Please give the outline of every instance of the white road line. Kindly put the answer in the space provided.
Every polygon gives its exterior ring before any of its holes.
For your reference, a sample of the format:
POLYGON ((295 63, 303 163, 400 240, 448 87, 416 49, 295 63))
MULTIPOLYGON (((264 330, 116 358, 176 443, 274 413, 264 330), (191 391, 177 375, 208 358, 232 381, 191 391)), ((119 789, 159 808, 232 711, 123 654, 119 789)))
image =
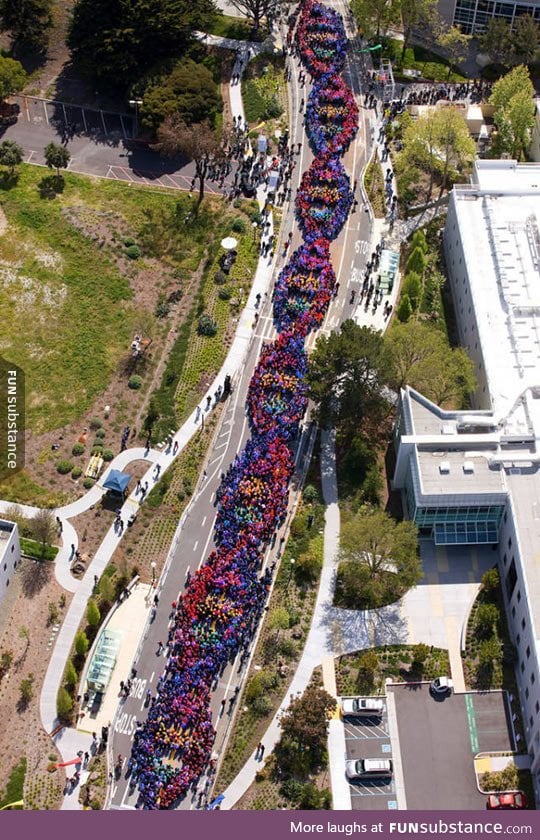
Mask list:
POLYGON ((24 97, 24 102, 26 111, 27 119, 30 123, 30 114, 28 105, 28 101, 27 97, 24 97))
POLYGON ((207 515, 205 515, 201 523, 201 526, 204 526, 206 522, 207 518, 207 515))
POLYGON ((151 683, 153 680, 155 675, 155 671, 153 671, 149 679, 149 683, 151 683))
POLYGON ((193 551, 196 551, 198 544, 198 542, 200 541, 196 540, 193 546, 193 551))
POLYGON ((49 124, 49 120, 48 116, 45 102, 43 102, 43 106, 45 115, 45 117, 47 124, 49 124))
POLYGON ((85 109, 83 108, 81 108, 81 112, 84 126, 85 134, 88 131, 87 126, 85 115, 85 109))

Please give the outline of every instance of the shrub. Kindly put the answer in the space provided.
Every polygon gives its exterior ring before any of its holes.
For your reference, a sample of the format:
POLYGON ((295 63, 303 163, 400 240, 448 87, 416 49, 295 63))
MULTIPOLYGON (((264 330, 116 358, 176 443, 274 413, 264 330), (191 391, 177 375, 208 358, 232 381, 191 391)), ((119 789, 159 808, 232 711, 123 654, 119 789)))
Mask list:
POLYGON ((102 456, 103 450, 103 444, 99 443, 101 444, 95 444, 92 449, 91 451, 91 455, 93 456, 97 455, 98 456, 102 456))
POLYGON ((75 648, 77 655, 82 657, 86 655, 89 647, 89 641, 87 636, 84 631, 80 631, 76 634, 75 641, 75 648))
POLYGON ((71 472, 74 466, 73 462, 66 459, 61 459, 63 460, 58 461, 56 468, 58 473, 64 475, 71 472))
POLYGON ((200 335, 204 335, 210 337, 216 335, 217 331, 217 325, 215 321, 207 314, 203 314, 199 319, 198 326, 197 330, 200 335))
POLYGON ((77 673, 74 665, 71 659, 69 659, 65 669, 64 678, 65 683, 69 688, 74 688, 77 683, 77 673))
POLYGON ((426 258, 424 252, 421 247, 417 246, 412 250, 406 264, 408 273, 413 272, 417 274, 421 277, 426 267, 426 258))
POLYGON ((244 219, 238 217, 233 220, 232 225, 232 231, 238 233, 244 233, 246 229, 246 224, 244 219))
POLYGON ((316 488, 312 484, 307 484, 303 491, 303 497, 306 502, 312 503, 318 500, 319 494, 316 488))
POLYGON ((78 456, 83 454, 85 450, 85 446, 81 443, 77 443, 73 446, 72 451, 72 455, 74 456, 78 456))
POLYGON ((89 426, 91 430, 97 430, 101 428, 102 424, 101 420, 97 419, 98 418, 93 418, 90 422, 89 426))
POLYGON ((490 636, 496 623, 498 622, 500 615, 499 611, 495 604, 489 603, 483 603, 479 604, 476 612, 475 621, 479 635, 485 637, 490 636))
POLYGON ((223 300, 230 300, 232 296, 232 290, 230 286, 226 285, 220 288, 218 293, 218 297, 223 300))
POLYGON ((114 456, 114 451, 110 449, 104 449, 102 453, 103 460, 106 462, 109 462, 113 460, 114 456))
POLYGON ((214 275, 214 281, 216 284, 221 285, 225 283, 227 279, 227 276, 222 270, 218 270, 214 275))
POLYGON ((63 687, 61 687, 58 692, 57 697, 57 711, 58 717, 62 720, 70 720, 70 714, 73 708, 73 702, 67 690, 63 687))
POLYGON ((95 431, 95 438, 102 439, 106 437, 106 433, 105 429, 101 428, 95 431))
POLYGON ((77 479, 82 475, 82 469, 79 465, 72 470, 71 475, 72 479, 76 480, 77 479))
POLYGON ((95 482, 94 478, 89 477, 85 477, 83 482, 83 486, 85 489, 89 489, 94 486, 95 482))
POLYGON ((97 627, 99 624, 101 618, 100 611, 94 599, 89 599, 87 605, 86 616, 88 623, 91 627, 97 627))
POLYGON ((271 119, 280 117, 283 112, 283 109, 275 97, 273 97, 268 103, 265 110, 266 118, 271 119))
POLYGON ((133 390, 137 390, 141 388, 143 383, 143 380, 141 376, 135 374, 130 377, 128 381, 128 387, 133 390))
POLYGON ((482 586, 486 593, 492 592, 498 588, 500 581, 499 573, 497 567, 493 567, 485 572, 482 578, 482 586))
POLYGON ((23 679, 20 683, 19 689, 20 691, 20 700, 25 707, 32 699, 34 695, 33 687, 34 681, 34 676, 31 672, 27 678, 23 679))
POLYGON ((138 245, 131 245, 126 248, 126 254, 130 259, 134 260, 138 259, 141 255, 141 251, 138 245))
POLYGON ((252 704, 252 707, 255 714, 260 717, 263 717, 267 715, 272 711, 273 705, 272 701, 267 695, 262 695, 257 697, 252 704))
POLYGON ((159 319, 163 319, 169 316, 170 310, 170 305, 166 299, 161 295, 159 299, 155 309, 155 316, 159 319))
POLYGON ((126 248, 136 244, 136 240, 131 237, 127 237, 124 241, 124 244, 126 248))
POLYGON ((408 296, 412 307, 415 312, 417 310, 420 302, 422 291, 422 284, 421 277, 415 271, 410 271, 405 277, 402 290, 402 294, 408 296))
POLYGON ((401 300, 397 310, 397 316, 399 321, 403 323, 407 322, 410 318, 413 312, 413 309, 408 295, 404 294, 401 300))

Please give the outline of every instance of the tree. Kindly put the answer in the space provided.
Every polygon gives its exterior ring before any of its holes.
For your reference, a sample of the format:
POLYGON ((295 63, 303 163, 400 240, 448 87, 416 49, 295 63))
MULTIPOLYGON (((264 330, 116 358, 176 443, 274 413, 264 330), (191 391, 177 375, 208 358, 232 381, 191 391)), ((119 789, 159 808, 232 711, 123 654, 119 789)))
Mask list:
POLYGON ((15 52, 20 46, 24 46, 34 51, 43 51, 47 48, 48 32, 52 26, 51 0, 0 0, 0 28, 4 31, 8 30, 11 34, 13 51, 15 52))
POLYGON ((437 43, 449 56, 448 78, 450 77, 452 66, 455 66, 464 61, 468 54, 471 37, 465 34, 456 26, 452 26, 444 29, 437 39, 437 43))
POLYGON ((412 652, 413 654, 412 669, 418 673, 422 674, 424 670, 425 664, 430 654, 430 650, 429 646, 423 643, 415 644, 412 652))
POLYGON ((26 83, 27 76, 20 62, 13 59, 0 56, 0 101, 21 91, 26 83))
POLYGON ((484 32, 479 37, 479 42, 481 50, 489 55, 494 63, 506 66, 511 63, 513 54, 512 35, 510 24, 502 18, 495 17, 489 19, 484 32))
POLYGON ((518 159, 527 147, 530 141, 530 135, 535 122, 534 87, 531 80, 529 70, 523 65, 519 65, 497 81, 493 86, 489 102, 494 106, 494 121, 497 127, 497 135, 493 148, 494 155, 509 154, 518 159))
POLYGON ((527 65, 532 64, 538 51, 539 43, 539 29, 538 25, 531 15, 521 15, 515 18, 511 41, 513 58, 516 63, 522 63, 527 65))
POLYGON ((484 636, 492 635, 493 629, 500 617, 499 611, 495 604, 489 603, 480 603, 476 612, 476 624, 479 635, 484 636))
POLYGON ((13 141, 9 140, 5 140, 0 145, 0 165, 8 168, 10 176, 13 176, 15 169, 24 159, 24 152, 20 145, 13 141))
POLYGON ((85 72, 94 77, 98 86, 109 86, 117 90, 124 90, 131 86, 151 69, 160 66, 169 59, 177 59, 184 54, 192 38, 192 32, 197 29, 205 31, 216 11, 212 0, 133 0, 127 2, 111 2, 107 0, 78 0, 74 8, 69 28, 67 42, 75 62, 85 72))
POLYGON ((382 36, 386 35, 391 24, 399 22, 400 10, 400 0, 352 0, 351 5, 351 9, 356 19, 364 37, 378 39, 382 36))
POLYGON ((70 152, 63 146, 51 142, 44 148, 44 154, 47 167, 51 169, 56 169, 56 177, 60 179, 60 169, 66 169, 71 158, 70 152))
POLYGON ((312 582, 316 580, 321 569, 322 563, 321 557, 314 551, 309 551, 300 554, 296 561, 295 570, 295 575, 301 580, 308 582, 312 582))
POLYGON ((370 685, 374 685, 375 676, 379 668, 379 660, 377 654, 372 650, 368 650, 360 656, 358 664, 359 676, 363 681, 365 681, 370 685))
POLYGON ((108 603, 112 603, 115 597, 115 593, 114 586, 110 578, 107 574, 104 574, 99 582, 98 589, 101 596, 104 601, 108 603))
POLYGON ((498 570, 496 566, 490 569, 489 569, 483 574, 481 582, 482 582, 482 587, 486 593, 493 593, 499 586, 500 582, 500 578, 498 570))
POLYGON ((155 133, 166 117, 173 116, 189 125, 208 121, 213 127, 216 114, 223 108, 216 83, 209 68, 188 58, 176 64, 170 73, 145 89, 141 113, 141 122, 155 133))
POLYGON ((205 182, 211 165, 216 161, 224 157, 223 145, 215 131, 206 123, 188 125, 174 114, 165 118, 157 132, 158 142, 152 147, 162 154, 170 157, 180 154, 184 154, 195 163, 196 173, 196 178, 199 182, 198 206, 203 201, 205 182))
POLYGON ((437 4, 437 0, 401 0, 400 8, 404 39, 402 49, 402 58, 404 58, 413 30, 420 26, 427 27, 434 24, 437 14, 436 10, 437 4))
MULTIPOLYGON (((417 310, 420 303, 422 292, 422 282, 420 277, 416 272, 412 271, 405 276, 402 289, 402 293, 403 297, 407 297, 414 312, 417 310)), ((410 316, 406 309, 407 318, 403 319, 400 317, 400 313, 398 310, 398 316, 399 320, 408 320, 410 316)))
POLYGON ((384 413, 388 406, 381 394, 387 363, 384 357, 382 334, 370 328, 358 326, 354 321, 348 320, 342 324, 340 331, 319 338, 310 360, 308 379, 311 397, 317 405, 321 423, 326 424, 337 422, 344 428, 357 431, 360 422, 364 416, 375 417, 384 413))
POLYGON ((99 624, 101 616, 100 611, 94 599, 89 599, 86 612, 86 616, 88 623, 91 627, 97 627, 99 624))
POLYGON ((413 522, 407 521, 397 522, 383 510, 365 508, 344 523, 341 530, 339 556, 340 563, 346 563, 354 573, 354 566, 363 568, 363 577, 376 582, 381 586, 381 591, 391 596, 397 593, 401 594, 419 582, 422 576, 422 570, 419 558, 417 530, 413 522))
POLYGON ((279 14, 280 10, 287 5, 288 0, 230 0, 230 5, 242 13, 242 15, 253 21, 253 31, 255 32, 259 29, 262 19, 266 18, 269 27, 279 14))
POLYGON ((492 637, 483 641, 480 645, 479 650, 479 663, 481 667, 488 668, 500 657, 501 650, 501 646, 499 641, 496 637, 492 637))
POLYGON ((64 687, 61 687, 58 692, 57 697, 57 714, 60 720, 70 720, 71 715, 70 714, 73 708, 73 701, 68 692, 64 687))
POLYGON ((398 320, 402 323, 408 322, 411 317, 413 313, 413 307, 410 299, 408 294, 404 291, 401 298, 400 302, 397 308, 396 313, 398 320))
POLYGON ((20 692, 20 702, 23 708, 26 708, 32 699, 34 695, 33 688, 34 681, 34 677, 33 673, 30 673, 27 678, 23 679, 20 684, 19 688, 20 692))
POLYGON ((300 697, 295 697, 280 718, 281 738, 275 749, 278 766, 285 775, 297 775, 304 779, 311 770, 315 770, 321 766, 326 749, 326 744, 329 713, 335 709, 336 700, 320 687, 310 685, 300 697))
POLYGON ((42 509, 36 513, 31 522, 32 532, 34 539, 41 544, 41 554, 43 555, 46 547, 50 546, 55 536, 56 530, 55 518, 50 510, 42 509))
POLYGON ((64 680, 67 686, 73 689, 77 683, 78 676, 74 665, 72 660, 70 658, 67 663, 66 668, 64 674, 64 680))
POLYGON ((89 646, 89 642, 85 632, 80 630, 76 635, 75 640, 75 648, 76 652, 79 657, 84 657, 88 650, 89 646))
POLYGON ((425 251, 419 246, 413 248, 407 261, 406 267, 408 272, 414 272, 421 278, 425 270, 427 259, 426 261, 425 251))
POLYGON ((47 622, 49 625, 54 624, 58 617, 58 608, 55 602, 51 601, 48 605, 48 618, 47 622))
POLYGON ((439 405, 447 404, 462 405, 466 397, 476 389, 473 364, 464 348, 451 348, 446 337, 436 326, 424 322, 412 321, 405 324, 394 324, 384 338, 389 374, 388 383, 396 392, 408 384, 439 405))

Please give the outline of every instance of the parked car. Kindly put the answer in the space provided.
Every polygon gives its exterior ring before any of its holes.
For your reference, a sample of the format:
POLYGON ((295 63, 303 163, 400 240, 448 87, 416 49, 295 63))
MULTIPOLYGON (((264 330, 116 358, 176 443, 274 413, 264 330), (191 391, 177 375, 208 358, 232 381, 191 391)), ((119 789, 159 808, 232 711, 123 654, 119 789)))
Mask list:
POLYGON ((449 678, 445 676, 441 676, 436 678, 431 682, 430 687, 430 692, 435 695, 441 696, 442 695, 450 695, 453 691, 453 681, 449 678))
POLYGON ((526 795, 521 791, 516 791, 514 792, 500 792, 489 795, 487 801, 487 809, 526 809, 528 806, 528 801, 526 795))
POLYGON ((349 780, 362 780, 366 781, 373 780, 390 779, 393 775, 393 765, 390 759, 361 759, 346 761, 346 775, 349 780))
POLYGON ((356 717, 365 716, 381 717, 384 712, 384 703, 381 699, 371 698, 354 697, 350 698, 343 698, 341 701, 341 709, 344 716, 356 717))

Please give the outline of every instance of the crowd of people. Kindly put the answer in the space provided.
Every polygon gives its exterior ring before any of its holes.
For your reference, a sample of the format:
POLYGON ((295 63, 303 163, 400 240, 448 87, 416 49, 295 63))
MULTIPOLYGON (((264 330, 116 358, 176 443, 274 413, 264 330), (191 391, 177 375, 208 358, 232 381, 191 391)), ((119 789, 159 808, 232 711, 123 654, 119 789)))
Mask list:
POLYGON ((293 328, 303 336, 320 327, 334 292, 336 279, 329 255, 330 241, 321 237, 305 243, 295 251, 288 263, 280 273, 275 284, 273 294, 273 314, 277 331, 282 332, 293 328))
POLYGON ((305 380, 307 369, 307 359, 303 335, 292 331, 281 333, 277 340, 263 348, 248 389, 247 404, 248 414, 254 431, 260 435, 272 434, 276 430, 283 439, 289 441, 296 437, 299 424, 307 406, 307 386, 305 380))
POLYGON ((317 155, 344 154, 357 133, 359 113, 355 99, 349 86, 345 84, 341 76, 334 74, 329 74, 323 76, 314 83, 307 101, 305 124, 313 149, 317 155))
MULTIPOLYGON (((330 240, 338 235, 353 202, 349 179, 338 157, 357 129, 352 124, 342 131, 338 140, 303 176, 297 209, 305 241, 279 275, 273 297, 274 318, 280 338, 263 349, 248 390, 247 409, 253 433, 222 479, 216 494, 215 549, 201 567, 186 582, 186 588, 174 604, 167 645, 160 644, 168 656, 165 671, 157 683, 157 695, 147 698, 148 716, 137 728, 128 767, 132 785, 139 790, 138 808, 168 809, 190 789, 195 791, 201 774, 207 773, 205 788, 199 795, 200 803, 211 786, 210 775, 214 769, 212 754, 215 732, 211 710, 211 697, 228 663, 239 653, 242 665, 268 597, 274 566, 262 571, 264 551, 274 540, 287 512, 289 484, 295 467, 290 443, 297 435, 307 401, 306 386, 307 361, 304 340, 309 331, 319 326, 338 287, 329 257, 330 240)), ((303 0, 298 20, 298 48, 307 70, 322 81, 319 125, 328 125, 333 91, 346 103, 348 95, 340 81, 327 76, 344 65, 345 37, 341 15, 312 0, 303 0)), ((307 116, 308 123, 313 117, 314 97, 307 116)))
POLYGON ((322 237, 332 240, 338 236, 351 209, 354 199, 349 177, 337 156, 328 156, 315 159, 310 167, 303 175, 296 195, 295 206, 298 223, 305 239, 322 237))

